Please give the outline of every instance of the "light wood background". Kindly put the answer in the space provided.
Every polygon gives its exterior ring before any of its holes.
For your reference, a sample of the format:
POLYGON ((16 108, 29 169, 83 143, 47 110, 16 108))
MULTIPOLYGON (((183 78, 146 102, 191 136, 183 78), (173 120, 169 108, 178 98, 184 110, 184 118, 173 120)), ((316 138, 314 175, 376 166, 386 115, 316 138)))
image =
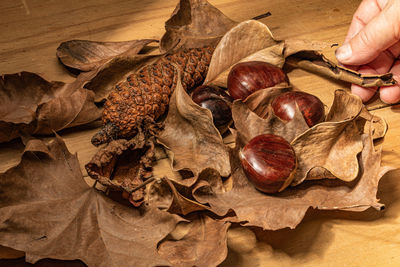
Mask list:
MULTIPOLYGON (((164 24, 175 7, 178 0, 87 0, 0 0, 0 74, 20 72, 24 70, 38 73, 47 79, 69 82, 74 79, 58 62, 55 56, 55 51, 60 42, 75 39, 87 39, 97 41, 120 41, 134 39, 161 37, 164 31, 164 24)), ((273 232, 264 232, 257 229, 238 228, 229 231, 229 255, 223 266, 311 266, 400 266, 400 171, 394 171, 383 177, 379 186, 378 196, 386 206, 386 210, 382 212, 371 210, 362 213, 310 211, 303 222, 294 230, 284 230, 273 232)), ((339 44, 343 41, 353 14, 360 1, 342 0, 268 0, 210 0, 210 2, 231 18, 237 21, 245 20, 270 10, 273 15, 260 21, 268 25, 277 39, 297 38, 319 40, 339 44)), ((383 164, 400 167, 400 105, 386 106, 378 100, 369 105, 373 112, 385 118, 389 126, 389 131, 383 143, 383 164)), ((333 98, 333 91, 338 88, 349 88, 348 84, 328 80, 300 70, 294 70, 289 73, 290 81, 300 89, 318 95, 328 106, 333 98)), ((81 127, 77 129, 62 131, 61 136, 65 139, 70 152, 77 152, 82 166, 89 161, 96 150, 89 141, 96 129, 92 127, 81 127)), ((18 140, 0 145, 0 171, 2 172, 18 163, 23 147, 18 140)), ((157 165, 156 174, 170 173, 167 160, 163 160, 157 165)), ((3 248, 0 251, 0 257, 14 257, 22 254, 3 248)), ((327 49, 324 53, 334 61, 334 49, 327 49)))

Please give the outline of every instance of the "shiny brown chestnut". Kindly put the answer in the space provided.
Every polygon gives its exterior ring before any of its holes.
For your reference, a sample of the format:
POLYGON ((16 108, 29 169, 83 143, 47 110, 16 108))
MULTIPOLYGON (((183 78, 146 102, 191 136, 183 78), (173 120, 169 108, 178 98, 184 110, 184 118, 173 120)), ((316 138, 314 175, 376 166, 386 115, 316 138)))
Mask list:
POLYGON ((227 82, 228 90, 231 96, 235 99, 240 99, 244 100, 246 98, 255 91, 266 88, 271 87, 283 82, 288 82, 287 76, 282 69, 271 64, 265 62, 259 61, 250 61, 236 64, 229 73, 227 82))
POLYGON ((280 118, 285 121, 290 121, 294 116, 297 105, 303 116, 308 126, 311 127, 323 121, 325 117, 325 111, 324 106, 320 99, 314 95, 299 91, 289 91, 279 95, 273 100, 272 105, 273 110, 276 116, 280 118))
POLYGON ((255 137, 247 144, 243 148, 239 153, 239 155, 243 169, 247 177, 254 185, 259 190, 266 193, 274 193, 279 192, 286 188, 292 182, 297 165, 296 156, 294 151, 290 144, 283 138, 279 136, 271 134, 264 134, 255 137))
POLYGON ((198 87, 192 92, 191 96, 193 101, 201 107, 209 109, 212 113, 214 125, 219 129, 229 125, 232 120, 231 105, 233 99, 222 89, 220 87, 208 85, 204 85, 199 87, 198 87))

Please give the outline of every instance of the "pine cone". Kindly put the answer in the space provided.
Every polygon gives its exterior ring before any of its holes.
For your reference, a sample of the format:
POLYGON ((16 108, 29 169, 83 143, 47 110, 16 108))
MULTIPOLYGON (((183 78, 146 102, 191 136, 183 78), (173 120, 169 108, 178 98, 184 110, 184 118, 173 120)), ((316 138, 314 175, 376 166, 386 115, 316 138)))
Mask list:
POLYGON ((183 89, 187 90, 201 84, 206 76, 213 51, 213 47, 206 47, 184 50, 177 53, 168 55, 160 59, 153 64, 146 66, 136 73, 132 74, 124 81, 116 85, 108 97, 105 103, 102 118, 104 127, 92 138, 92 142, 95 146, 109 142, 114 139, 125 138, 130 138, 136 135, 139 127, 146 127, 147 124, 155 121, 165 112, 168 107, 170 97, 177 81, 177 75, 176 66, 181 73, 183 89))

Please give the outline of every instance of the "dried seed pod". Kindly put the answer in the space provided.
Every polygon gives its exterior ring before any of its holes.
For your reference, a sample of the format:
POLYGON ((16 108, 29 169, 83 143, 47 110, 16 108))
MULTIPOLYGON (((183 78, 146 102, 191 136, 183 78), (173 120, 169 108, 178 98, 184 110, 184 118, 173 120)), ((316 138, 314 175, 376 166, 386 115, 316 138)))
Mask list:
POLYGON ((200 85, 206 76, 213 51, 212 47, 200 48, 184 50, 177 53, 168 55, 160 59, 154 63, 143 68, 139 71, 127 77, 126 81, 117 84, 106 100, 104 107, 102 118, 104 126, 92 139, 92 143, 96 146, 120 138, 131 138, 136 134, 139 127, 147 127, 146 125, 155 121, 165 112, 168 106, 170 97, 177 81, 177 66, 181 74, 183 88, 188 89, 200 85))

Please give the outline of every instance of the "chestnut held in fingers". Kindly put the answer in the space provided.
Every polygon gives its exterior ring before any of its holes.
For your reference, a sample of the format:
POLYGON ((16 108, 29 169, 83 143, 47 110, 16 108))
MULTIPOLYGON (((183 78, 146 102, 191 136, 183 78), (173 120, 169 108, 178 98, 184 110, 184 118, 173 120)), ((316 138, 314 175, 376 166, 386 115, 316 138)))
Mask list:
POLYGON ((288 82, 288 78, 281 68, 280 68, 268 63, 260 61, 250 61, 236 64, 229 73, 227 82, 228 90, 231 96, 235 99, 240 99, 244 100, 248 96, 254 92, 258 90, 274 86, 280 83, 284 82, 288 82))
POLYGON ((271 134, 264 134, 255 137, 247 144, 243 148, 239 153, 240 160, 247 178, 251 181, 258 190, 267 193, 274 193, 279 192, 286 188, 292 182, 297 165, 295 153, 292 147, 286 140, 279 136, 271 134))
POLYGON ((200 106, 208 109, 211 111, 213 118, 213 122, 216 127, 220 129, 220 127, 228 126, 232 120, 231 105, 232 101, 233 101, 232 97, 227 94, 224 90, 216 86, 203 85, 203 86, 198 87, 193 91, 191 96, 193 101, 200 106))
POLYGON ((304 92, 298 91, 291 91, 280 94, 276 97, 272 103, 272 107, 275 115, 285 121, 291 120, 294 116, 297 105, 309 127, 311 127, 323 121, 325 117, 325 113, 324 106, 320 99, 313 95, 304 92))

